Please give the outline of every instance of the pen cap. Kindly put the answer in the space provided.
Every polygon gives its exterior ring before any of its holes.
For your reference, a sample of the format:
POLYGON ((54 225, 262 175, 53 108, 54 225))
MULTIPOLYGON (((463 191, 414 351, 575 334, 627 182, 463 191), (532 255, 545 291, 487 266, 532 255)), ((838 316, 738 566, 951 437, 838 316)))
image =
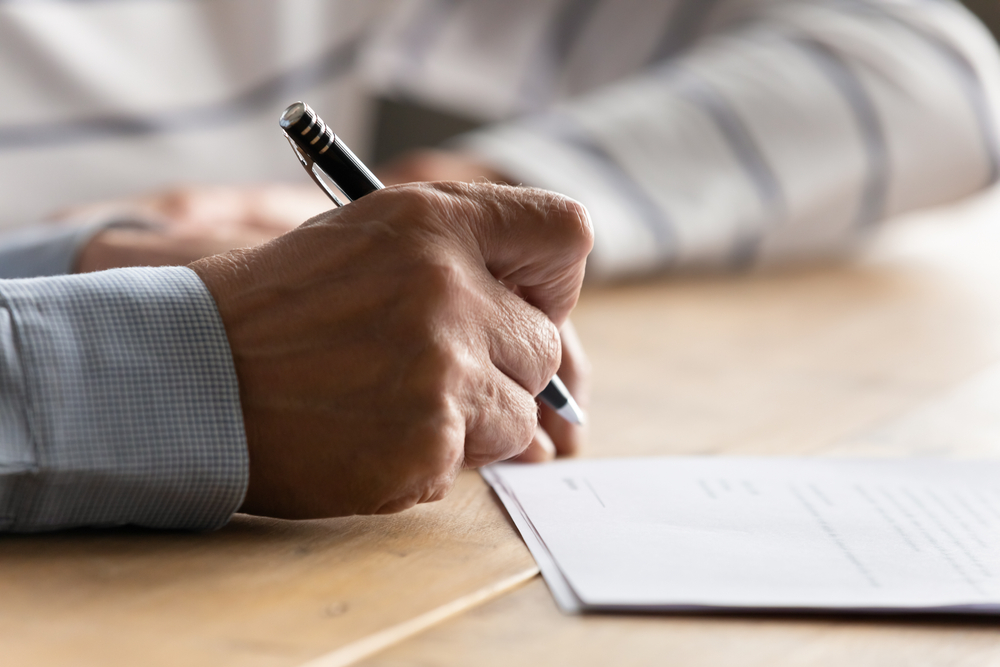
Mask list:
POLYGON ((354 200, 383 187, 381 183, 308 105, 302 102, 296 102, 288 107, 280 117, 279 124, 295 145, 329 176, 349 199, 354 200))

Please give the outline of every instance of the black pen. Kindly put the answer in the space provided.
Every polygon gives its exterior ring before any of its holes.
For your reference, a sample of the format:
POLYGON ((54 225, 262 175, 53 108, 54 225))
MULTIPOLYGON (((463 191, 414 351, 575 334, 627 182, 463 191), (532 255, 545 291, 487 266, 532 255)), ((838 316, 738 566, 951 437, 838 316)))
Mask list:
MULTIPOLYGON (((349 202, 385 187, 374 175, 330 129, 309 106, 301 102, 296 102, 288 107, 281 116, 279 123, 297 157, 312 179, 330 198, 338 206, 344 206, 343 202, 325 178, 331 179, 332 183, 349 202)), ((583 424, 583 413, 558 376, 554 376, 537 398, 570 423, 583 424)))

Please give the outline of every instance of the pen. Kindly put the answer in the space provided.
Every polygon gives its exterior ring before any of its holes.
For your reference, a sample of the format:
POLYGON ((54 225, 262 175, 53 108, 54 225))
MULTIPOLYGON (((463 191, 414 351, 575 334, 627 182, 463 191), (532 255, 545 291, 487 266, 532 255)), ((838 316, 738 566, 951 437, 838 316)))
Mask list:
MULTIPOLYGON (((334 187, 350 202, 385 187, 374 175, 330 129, 309 106, 301 102, 296 102, 288 107, 280 117, 279 123, 295 154, 311 178, 337 206, 344 206, 334 187), (332 186, 325 179, 332 181, 332 186)), ((583 424, 583 413, 558 376, 554 376, 537 398, 551 408, 564 419, 575 424, 583 424)))

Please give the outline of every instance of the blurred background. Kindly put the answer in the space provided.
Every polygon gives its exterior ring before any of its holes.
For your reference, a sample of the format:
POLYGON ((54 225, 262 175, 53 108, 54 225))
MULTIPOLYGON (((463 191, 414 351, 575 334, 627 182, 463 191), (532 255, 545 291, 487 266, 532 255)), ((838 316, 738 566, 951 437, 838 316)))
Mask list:
MULTIPOLYGON (((0 2, 0 231, 39 229, 54 215, 88 226, 133 223, 183 232, 160 258, 122 256, 121 262, 185 262, 197 254, 258 242, 329 206, 302 174, 276 123, 281 111, 294 100, 306 100, 387 183, 417 180, 490 180, 548 188, 581 200, 590 210, 598 239, 587 269, 591 279, 632 279, 686 270, 728 271, 837 257, 853 251, 883 219, 956 201, 992 186, 1000 174, 1000 62, 993 34, 1000 30, 1000 8, 990 0, 965 0, 970 13, 957 2, 777 0, 340 0, 79 2, 0 2), (191 193, 193 189, 219 186, 236 190, 191 193), (274 183, 299 186, 275 195, 274 183)), ((8 240, 0 233, 0 257, 46 250, 55 237, 8 240)))
MULTIPOLYGON (((377 102, 376 121, 372 139, 371 157, 375 164, 382 165, 414 149, 436 146, 453 137, 481 126, 482 122, 471 118, 458 116, 439 110, 435 110, 407 101, 403 98, 393 98, 380 97, 377 102)), ((994 38, 1000 40, 1000 3, 995 0, 961 0, 966 7, 977 16, 990 31, 994 38)))

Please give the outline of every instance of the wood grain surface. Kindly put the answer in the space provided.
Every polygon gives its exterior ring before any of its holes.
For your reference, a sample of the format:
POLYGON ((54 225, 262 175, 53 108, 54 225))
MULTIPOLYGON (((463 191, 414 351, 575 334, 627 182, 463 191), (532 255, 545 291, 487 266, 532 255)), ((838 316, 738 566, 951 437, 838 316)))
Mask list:
POLYGON ((652 616, 565 616, 559 611, 540 577, 518 590, 388 650, 361 665, 389 667, 460 665, 482 667, 540 666, 551 667, 610 666, 770 667, 828 665, 842 667, 891 667, 896 665, 978 667, 1000 664, 1000 632, 995 621, 954 621, 788 617, 652 616))
POLYGON ((159 533, 135 530, 81 531, 47 535, 0 536, 0 666, 69 665, 77 666, 164 665, 192 667, 206 665, 274 666, 297 665, 324 654, 328 665, 345 664, 530 578, 538 569, 476 472, 463 473, 454 492, 445 501, 394 516, 299 522, 268 520, 238 515, 226 528, 211 534, 159 533))
MULTIPOLYGON (((574 318, 595 365, 590 456, 696 454, 903 456, 914 454, 1000 457, 1000 343, 1000 196, 995 192, 977 201, 893 225, 857 260, 844 265, 733 278, 692 279, 589 291, 574 318)), ((360 662, 364 667, 534 665, 585 667, 604 665, 871 665, 1000 665, 1000 621, 667 615, 657 616, 562 616, 538 577, 525 586, 360 662)))

